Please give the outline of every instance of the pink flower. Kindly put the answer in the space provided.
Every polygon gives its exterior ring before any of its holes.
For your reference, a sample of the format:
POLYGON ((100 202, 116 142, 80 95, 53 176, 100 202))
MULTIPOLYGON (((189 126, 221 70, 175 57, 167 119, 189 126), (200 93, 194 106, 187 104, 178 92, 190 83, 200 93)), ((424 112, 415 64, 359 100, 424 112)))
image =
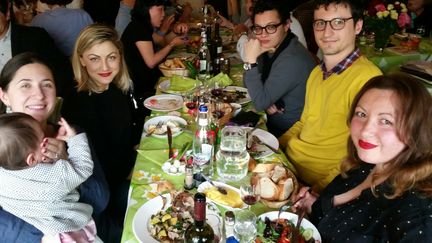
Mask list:
POLYGON ((387 10, 384 4, 379 4, 375 6, 375 9, 379 12, 386 11, 387 10))
POLYGON ((407 26, 411 23, 411 19, 409 15, 406 13, 401 13, 399 16, 398 21, 397 19, 398 26, 402 28, 407 26))

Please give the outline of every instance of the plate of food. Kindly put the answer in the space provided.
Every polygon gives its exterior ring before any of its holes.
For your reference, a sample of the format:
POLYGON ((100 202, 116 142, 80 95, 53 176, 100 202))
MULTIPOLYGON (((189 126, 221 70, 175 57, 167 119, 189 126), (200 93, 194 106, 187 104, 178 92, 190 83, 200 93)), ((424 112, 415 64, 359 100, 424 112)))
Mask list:
POLYGON ((144 101, 144 106, 149 109, 155 111, 167 112, 177 110, 183 107, 183 100, 181 96, 175 95, 164 94, 162 95, 158 95, 152 96, 148 98, 144 101))
POLYGON ((221 96, 223 101, 227 103, 237 103, 243 105, 248 104, 251 100, 247 88, 236 86, 228 86, 224 88, 221 96))
MULTIPOLYGON (((297 215, 289 212, 281 212, 280 218, 278 222, 278 226, 276 226, 278 217, 278 211, 272 211, 260 215, 257 220, 257 238, 265 239, 265 242, 289 242, 288 240, 282 241, 284 239, 291 239, 287 237, 293 234, 286 234, 282 232, 292 232, 297 229, 295 227, 298 217, 297 215)), ((300 226, 299 234, 303 238, 298 241, 300 242, 313 243, 322 241, 320 234, 316 227, 312 223, 306 219, 303 219, 300 226)))
POLYGON ((262 203, 271 208, 279 208, 284 205, 285 205, 291 200, 292 196, 296 194, 298 189, 298 182, 294 174, 288 169, 281 164, 271 163, 260 163, 252 170, 251 183, 256 188, 256 192, 259 196, 262 203))
MULTIPOLYGON (((271 147, 277 150, 279 148, 279 144, 278 140, 275 136, 268 132, 264 130, 260 129, 256 129, 251 133, 253 134, 249 134, 248 143, 248 151, 251 156, 256 159, 260 159, 268 156, 274 154, 274 152, 264 144, 266 144, 271 147), (252 136, 256 136, 255 140, 252 136)), ((253 129, 249 127, 247 127, 243 129, 247 130, 246 131, 253 129)))
POLYGON ((171 130, 172 134, 172 137, 177 136, 183 132, 183 127, 187 125, 187 122, 183 118, 175 116, 159 116, 152 118, 145 122, 144 126, 144 130, 146 134, 151 133, 151 137, 152 136, 160 138, 164 138, 167 137, 167 126, 169 126, 171 130))
MULTIPOLYGON (((137 210, 132 222, 133 233, 138 241, 143 243, 164 242, 183 242, 183 235, 188 226, 193 223, 193 206, 194 204, 193 195, 187 192, 178 192, 155 197, 144 204, 137 210)), ((215 241, 219 242, 221 238, 221 233, 216 228, 217 226, 222 224, 221 215, 219 211, 215 205, 211 203, 207 203, 206 217, 208 222, 214 229, 215 233, 215 241)))
POLYGON ((248 206, 243 202, 241 198, 239 189, 236 188, 221 182, 213 181, 216 186, 224 188, 228 193, 225 195, 218 191, 218 189, 207 181, 202 183, 198 186, 197 191, 205 194, 208 200, 225 208, 229 210, 233 210, 244 209, 248 206))

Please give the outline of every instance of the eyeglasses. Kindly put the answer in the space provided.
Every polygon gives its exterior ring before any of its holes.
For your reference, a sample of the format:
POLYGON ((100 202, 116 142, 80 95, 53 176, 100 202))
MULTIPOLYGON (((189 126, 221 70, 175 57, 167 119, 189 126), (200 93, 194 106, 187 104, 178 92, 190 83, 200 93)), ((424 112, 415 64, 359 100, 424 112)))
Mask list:
POLYGON ((253 33, 257 35, 262 35, 264 28, 267 34, 272 34, 276 32, 278 27, 283 24, 281 23, 277 24, 271 24, 264 27, 258 26, 255 25, 251 27, 251 29, 253 32, 253 33))
POLYGON ((330 23, 331 28, 334 30, 340 30, 344 28, 345 24, 345 22, 351 19, 353 19, 353 17, 349 17, 351 18, 336 18, 329 20, 324 20, 320 19, 316 20, 313 21, 313 26, 314 30, 319 31, 323 31, 326 27, 327 23, 330 23))

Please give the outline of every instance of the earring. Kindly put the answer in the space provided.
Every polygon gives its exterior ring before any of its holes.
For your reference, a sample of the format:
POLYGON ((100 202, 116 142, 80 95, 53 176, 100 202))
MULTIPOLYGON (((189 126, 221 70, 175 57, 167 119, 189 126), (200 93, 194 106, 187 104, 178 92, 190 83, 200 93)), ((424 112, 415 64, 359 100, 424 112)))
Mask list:
POLYGON ((5 112, 8 113, 12 113, 11 107, 10 106, 6 106, 6 108, 5 112))

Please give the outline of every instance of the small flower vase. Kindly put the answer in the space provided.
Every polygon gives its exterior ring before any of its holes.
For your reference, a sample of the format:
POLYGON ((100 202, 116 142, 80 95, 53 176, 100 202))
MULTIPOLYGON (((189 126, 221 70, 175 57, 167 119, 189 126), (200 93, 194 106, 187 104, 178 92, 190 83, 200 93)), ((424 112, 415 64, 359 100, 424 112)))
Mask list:
POLYGON ((386 30, 382 29, 375 31, 375 49, 380 52, 383 52, 384 49, 387 45, 389 43, 390 37, 392 33, 386 30))

